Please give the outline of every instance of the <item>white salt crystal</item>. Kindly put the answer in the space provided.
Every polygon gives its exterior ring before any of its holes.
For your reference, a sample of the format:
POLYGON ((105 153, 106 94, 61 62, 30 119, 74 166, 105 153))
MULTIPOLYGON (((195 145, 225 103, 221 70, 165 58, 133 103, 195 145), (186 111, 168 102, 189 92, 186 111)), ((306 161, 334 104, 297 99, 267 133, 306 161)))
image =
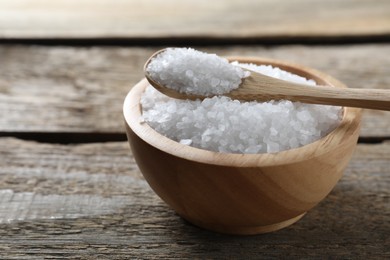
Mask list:
POLYGON ((147 71, 152 78, 164 86, 168 87, 183 93, 204 95, 219 94, 227 93, 234 89, 239 87, 243 78, 248 77, 250 73, 241 69, 240 67, 233 65, 226 59, 220 57, 214 54, 209 54, 189 48, 169 48, 159 54, 148 64, 147 71))
POLYGON ((299 111, 297 114, 298 119, 300 119, 302 121, 309 121, 311 118, 310 113, 308 111, 304 110, 303 111, 299 111))
MULTIPOLYGON (((281 101, 259 102, 241 102, 224 96, 208 98, 201 101, 176 100, 165 96, 149 85, 142 96, 141 101, 143 112, 142 118, 153 128, 160 133, 183 144, 218 152, 235 153, 272 153, 299 147, 315 141, 324 136, 337 127, 341 119, 341 107, 304 104, 285 100, 281 101)), ((315 82, 271 66, 247 64, 240 64, 236 62, 235 64, 270 76, 274 75, 282 79, 315 86, 315 82)), ((191 68, 185 67, 181 71, 187 71, 191 68)), ((217 77, 211 75, 210 82, 217 77)))
POLYGON ((182 144, 187 145, 191 145, 192 144, 192 140, 190 139, 181 139, 179 142, 182 144))
POLYGON ((267 144, 267 152, 270 153, 278 152, 280 150, 279 148, 279 144, 274 142, 269 141, 267 144))

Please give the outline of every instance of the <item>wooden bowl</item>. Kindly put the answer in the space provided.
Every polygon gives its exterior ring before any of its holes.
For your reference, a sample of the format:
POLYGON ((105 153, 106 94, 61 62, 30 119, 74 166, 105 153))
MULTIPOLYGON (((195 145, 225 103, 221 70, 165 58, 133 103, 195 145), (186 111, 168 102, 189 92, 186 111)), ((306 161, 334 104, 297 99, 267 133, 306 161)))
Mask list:
MULTIPOLYGON (((219 232, 233 234, 256 234, 274 231, 288 226, 297 221, 327 195, 337 183, 349 161, 358 140, 361 117, 361 109, 353 108, 345 108, 341 124, 333 131, 321 139, 299 148, 270 154, 236 154, 212 152, 184 145, 165 137, 154 130, 146 123, 140 122, 141 112, 140 98, 148 82, 144 79, 134 86, 125 99, 123 110, 128 138, 133 154, 142 173, 153 190, 183 218, 200 227, 219 232)), ((308 78, 314 79, 317 83, 346 88, 343 84, 330 76, 315 70, 279 61, 259 58, 230 57, 229 60, 237 60, 244 63, 269 64, 308 78)))

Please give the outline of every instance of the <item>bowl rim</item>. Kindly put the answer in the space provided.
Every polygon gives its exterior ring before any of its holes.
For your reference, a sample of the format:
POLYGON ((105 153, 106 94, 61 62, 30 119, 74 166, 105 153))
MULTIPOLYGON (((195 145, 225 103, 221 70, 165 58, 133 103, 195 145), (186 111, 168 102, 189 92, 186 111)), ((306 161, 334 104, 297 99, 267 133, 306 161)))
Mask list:
MULTIPOLYGON (((222 166, 249 167, 259 167, 274 166, 295 163, 313 158, 326 153, 330 152, 338 146, 349 143, 349 139, 354 137, 354 133, 360 129, 360 122, 362 109, 358 108, 343 107, 343 117, 339 126, 325 136, 309 144, 296 148, 273 153, 248 154, 228 153, 216 152, 181 144, 159 133, 147 124, 141 120, 142 110, 140 103, 140 98, 148 84, 147 80, 144 78, 131 89, 126 96, 123 105, 123 113, 126 126, 145 142, 158 149, 173 156, 192 161, 222 166)), ((230 56, 226 58, 230 61, 238 60, 239 62, 269 65, 275 66, 301 76, 315 80, 318 83, 343 88, 348 88, 344 84, 331 76, 317 70, 296 64, 279 60, 259 57, 230 56)))

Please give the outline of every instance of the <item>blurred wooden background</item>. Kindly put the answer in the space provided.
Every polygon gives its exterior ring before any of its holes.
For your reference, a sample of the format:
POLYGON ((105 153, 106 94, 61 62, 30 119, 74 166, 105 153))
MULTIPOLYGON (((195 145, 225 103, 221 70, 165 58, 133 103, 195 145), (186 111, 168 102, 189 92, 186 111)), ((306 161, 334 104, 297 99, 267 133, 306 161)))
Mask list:
POLYGON ((390 0, 344 0, 340 1, 298 0, 231 0, 227 1, 129 0, 67 0, 0 0, 0 259, 82 258, 89 259, 150 258, 305 258, 323 259, 390 258, 390 192, 390 112, 365 110, 359 145, 344 177, 328 197, 293 226, 271 234, 243 237, 221 235, 202 230, 183 221, 152 192, 137 168, 126 141, 121 110, 124 97, 134 84, 142 78, 142 65, 153 52, 167 46, 189 46, 223 55, 249 55, 282 59, 319 69, 356 88, 390 88, 390 0))
POLYGON ((167 39, 173 37, 175 41, 185 38, 191 38, 203 41, 208 38, 214 40, 218 39, 222 41, 236 39, 247 41, 257 39, 289 42, 295 38, 352 38, 359 39, 371 37, 385 39, 389 34, 390 26, 389 1, 385 0, 368 1, 364 0, 330 0, 325 2, 318 0, 296 0, 292 1, 280 0, 227 0, 219 0, 211 1, 205 0, 189 1, 167 0, 118 0, 114 1, 104 0, 58 0, 54 1, 44 0, 16 0, 12 1, 2 0, 0 12, 0 36, 5 39, 46 39, 50 38, 63 39, 99 39, 113 38, 133 40, 138 39, 167 39))

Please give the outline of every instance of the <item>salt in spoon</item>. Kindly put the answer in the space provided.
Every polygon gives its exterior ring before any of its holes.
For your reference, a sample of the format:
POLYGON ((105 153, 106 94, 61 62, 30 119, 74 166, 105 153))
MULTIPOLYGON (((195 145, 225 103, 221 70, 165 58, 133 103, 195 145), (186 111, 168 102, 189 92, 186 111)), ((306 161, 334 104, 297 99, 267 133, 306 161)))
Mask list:
MULTIPOLYGON (((250 76, 244 79, 238 88, 222 95, 235 99, 243 101, 258 101, 281 100, 287 100, 305 103, 364 108, 390 111, 390 91, 383 89, 364 89, 342 88, 337 88, 329 86, 319 86, 315 87, 291 82, 274 78, 250 70, 250 76)), ((165 51, 165 48, 153 54, 145 64, 144 69, 145 76, 151 85, 164 94, 170 97, 178 99, 201 100, 215 95, 204 96, 192 94, 182 93, 162 85, 153 79, 147 70, 148 64, 159 54, 165 51)))

